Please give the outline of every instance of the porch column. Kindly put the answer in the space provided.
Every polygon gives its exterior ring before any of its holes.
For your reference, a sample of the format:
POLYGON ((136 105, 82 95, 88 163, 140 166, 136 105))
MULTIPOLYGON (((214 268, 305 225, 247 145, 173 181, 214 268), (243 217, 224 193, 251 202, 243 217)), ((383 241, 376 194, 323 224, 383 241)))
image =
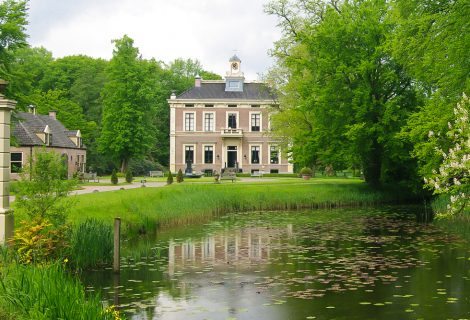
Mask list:
POLYGON ((12 100, 7 100, 4 95, 7 82, 0 78, 0 245, 4 245, 8 239, 13 236, 14 219, 12 209, 11 211, 9 201, 10 179, 10 127, 11 111, 16 107, 16 102, 12 100))

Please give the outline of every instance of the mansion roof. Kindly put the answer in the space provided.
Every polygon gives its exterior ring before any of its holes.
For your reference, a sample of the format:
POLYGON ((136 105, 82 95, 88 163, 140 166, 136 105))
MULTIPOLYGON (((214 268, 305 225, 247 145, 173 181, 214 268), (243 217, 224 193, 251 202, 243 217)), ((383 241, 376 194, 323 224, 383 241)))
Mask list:
POLYGON ((213 100, 275 100, 276 96, 272 90, 264 83, 244 83, 243 87, 243 91, 237 92, 225 90, 226 86, 225 81, 202 81, 200 87, 194 87, 177 96, 176 99, 186 99, 190 100, 197 99, 206 100, 204 99, 213 100))
POLYGON ((17 143, 21 146, 45 146, 44 142, 38 137, 37 133, 43 133, 47 125, 49 127, 49 131, 53 138, 50 145, 47 147, 72 148, 76 149, 80 148, 70 139, 77 136, 78 130, 68 130, 62 123, 48 115, 41 115, 24 112, 17 112, 16 117, 18 121, 13 124, 14 128, 12 134, 16 139, 17 143))

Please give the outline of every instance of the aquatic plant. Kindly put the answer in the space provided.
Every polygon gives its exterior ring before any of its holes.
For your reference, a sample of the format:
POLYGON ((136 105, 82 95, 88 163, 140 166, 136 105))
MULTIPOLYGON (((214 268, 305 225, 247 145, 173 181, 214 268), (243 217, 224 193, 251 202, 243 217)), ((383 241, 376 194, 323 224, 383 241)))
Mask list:
POLYGON ((18 314, 20 318, 41 320, 52 319, 72 319, 77 320, 100 319, 109 320, 117 318, 112 314, 103 312, 103 307, 98 295, 90 293, 86 294, 84 288, 77 278, 66 273, 63 263, 58 262, 53 264, 40 266, 20 265, 13 263, 3 266, 0 276, 0 290, 1 304, 2 308, 14 314, 18 314))
POLYGON ((111 263, 113 255, 113 236, 111 227, 103 222, 95 219, 88 219, 73 228, 72 227, 69 238, 70 244, 68 252, 69 252, 70 262, 74 268, 87 269, 101 265, 107 265, 111 263))

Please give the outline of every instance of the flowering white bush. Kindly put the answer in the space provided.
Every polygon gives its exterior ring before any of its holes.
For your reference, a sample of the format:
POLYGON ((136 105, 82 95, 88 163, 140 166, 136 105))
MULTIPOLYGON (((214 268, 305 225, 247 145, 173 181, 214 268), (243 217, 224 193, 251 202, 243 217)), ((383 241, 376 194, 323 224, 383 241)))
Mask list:
MULTIPOLYGON (((438 172, 434 170, 432 176, 424 179, 426 186, 434 190, 434 194, 446 194, 450 196, 450 202, 447 208, 447 214, 454 214, 462 212, 468 208, 470 201, 470 126, 469 118, 470 102, 468 97, 464 94, 462 100, 454 109, 455 119, 453 123, 448 123, 449 130, 447 131, 446 135, 451 145, 447 153, 437 147, 436 151, 442 155, 443 159, 438 172)), ((435 134, 431 131, 428 135, 429 139, 435 139, 435 134)))

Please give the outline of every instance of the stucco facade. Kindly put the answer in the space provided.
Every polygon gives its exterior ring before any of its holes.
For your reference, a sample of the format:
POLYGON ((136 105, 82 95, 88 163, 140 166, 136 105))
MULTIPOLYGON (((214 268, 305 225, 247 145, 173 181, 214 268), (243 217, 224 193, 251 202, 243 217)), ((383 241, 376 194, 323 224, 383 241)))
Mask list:
MULTIPOLYGON (((64 164, 66 162, 67 168, 68 176, 71 177, 77 172, 85 172, 86 162, 86 149, 74 149, 54 147, 47 147, 47 151, 52 151, 57 153, 62 156, 64 164)), ((21 164, 21 168, 25 168, 28 166, 28 162, 32 159, 34 159, 34 154, 43 149, 40 147, 31 147, 33 146, 17 147, 11 146, 10 150, 11 152, 11 167, 15 165, 18 169, 18 164, 22 163, 21 164)), ((18 170, 13 169, 11 173, 11 180, 17 180, 20 178, 19 175, 18 170)))
POLYGON ((190 161, 194 170, 202 172, 207 171, 215 171, 219 172, 224 168, 233 168, 241 172, 249 173, 255 171, 262 171, 266 173, 291 173, 294 167, 289 163, 287 155, 281 153, 278 142, 269 135, 270 122, 269 117, 269 109, 275 102, 274 97, 268 88, 262 83, 250 83, 244 81, 243 74, 240 70, 240 61, 235 55, 229 62, 230 69, 225 80, 213 81, 205 81, 199 78, 195 78, 195 87, 178 96, 173 95, 168 101, 170 106, 170 171, 175 172, 185 168, 190 161))
POLYGON ((19 179, 19 172, 28 166, 30 161, 34 158, 35 153, 44 148, 48 151, 53 151, 60 155, 67 167, 68 176, 71 177, 77 172, 85 172, 86 168, 86 148, 83 144, 80 130, 69 130, 63 126, 63 124, 56 119, 56 113, 52 111, 47 115, 37 115, 33 107, 29 113, 21 112, 16 113, 18 120, 14 125, 12 133, 16 141, 16 145, 10 147, 10 159, 11 179, 19 179))

